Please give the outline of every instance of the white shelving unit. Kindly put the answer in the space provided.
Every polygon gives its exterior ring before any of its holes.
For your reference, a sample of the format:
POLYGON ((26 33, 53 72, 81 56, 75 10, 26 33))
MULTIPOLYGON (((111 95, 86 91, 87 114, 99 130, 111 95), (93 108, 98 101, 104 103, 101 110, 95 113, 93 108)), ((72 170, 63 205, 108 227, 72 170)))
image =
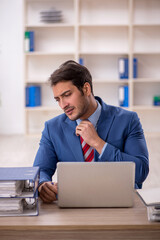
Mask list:
POLYGON ((160 126, 159 122, 160 114, 160 107, 153 106, 153 95, 160 95, 160 70, 159 66, 160 60, 160 1, 156 0, 149 1, 149 0, 82 0, 24 0, 24 31, 34 31, 35 35, 35 52, 24 53, 25 65, 25 86, 32 84, 37 85, 41 85, 42 93, 42 107, 25 108, 26 120, 26 133, 39 133, 43 130, 44 121, 57 115, 62 112, 54 101, 52 91, 46 83, 51 73, 61 64, 65 61, 71 59, 79 62, 79 58, 83 58, 84 64, 90 71, 93 77, 94 89, 94 94, 100 96, 109 104, 118 105, 118 87, 125 84, 129 86, 129 109, 137 112, 141 120, 145 132, 160 132, 160 126), (41 23, 39 12, 51 9, 52 7, 63 12, 63 20, 61 23, 49 24, 41 23), (120 80, 118 74, 118 59, 121 57, 129 57, 129 80, 120 80), (133 79, 133 71, 132 60, 135 56, 138 60, 138 78, 133 79))
POLYGON ((160 126, 159 122, 160 114, 160 107, 153 106, 153 95, 160 95, 160 68, 159 70, 160 57, 160 1, 156 0, 149 1, 145 0, 133 0, 133 18, 132 27, 133 31, 132 44, 132 53, 134 57, 137 57, 138 61, 138 79, 133 80, 133 102, 131 108, 139 114, 143 127, 146 132, 160 132, 160 126))

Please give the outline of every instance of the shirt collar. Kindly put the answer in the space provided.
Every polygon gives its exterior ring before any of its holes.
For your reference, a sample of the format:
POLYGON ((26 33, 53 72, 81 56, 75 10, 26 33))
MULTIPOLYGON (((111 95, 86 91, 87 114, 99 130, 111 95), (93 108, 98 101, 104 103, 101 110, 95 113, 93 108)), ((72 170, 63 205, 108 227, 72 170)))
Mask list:
MULTIPOLYGON (((99 102, 96 100, 96 101, 98 105, 96 110, 95 111, 88 119, 94 126, 96 128, 97 127, 97 123, 99 119, 101 112, 101 108, 102 108, 99 102)), ((77 119, 76 121, 78 126, 82 120, 81 119, 77 119)))

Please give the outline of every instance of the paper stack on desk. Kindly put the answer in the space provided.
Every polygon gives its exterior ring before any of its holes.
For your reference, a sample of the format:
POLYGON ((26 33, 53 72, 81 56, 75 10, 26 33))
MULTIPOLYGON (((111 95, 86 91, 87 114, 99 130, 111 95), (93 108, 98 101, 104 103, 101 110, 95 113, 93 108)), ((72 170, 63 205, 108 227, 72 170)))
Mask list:
POLYGON ((0 213, 6 214, 8 213, 12 213, 19 214, 23 212, 23 207, 22 198, 12 198, 14 199, 7 198, 7 199, 5 198, 1 198, 0 201, 0 213))
POLYGON ((17 196, 21 194, 24 187, 24 182, 22 181, 0 181, 0 197, 12 197, 17 196))
POLYGON ((38 189, 37 191, 39 180, 39 168, 37 167, 22 167, 18 168, 0 168, 0 216, 33 216, 38 215, 38 189))
POLYGON ((137 192, 138 194, 141 198, 147 207, 148 217, 149 220, 152 221, 160 221, 160 186, 158 189, 158 187, 156 188, 141 189, 137 189, 137 192))

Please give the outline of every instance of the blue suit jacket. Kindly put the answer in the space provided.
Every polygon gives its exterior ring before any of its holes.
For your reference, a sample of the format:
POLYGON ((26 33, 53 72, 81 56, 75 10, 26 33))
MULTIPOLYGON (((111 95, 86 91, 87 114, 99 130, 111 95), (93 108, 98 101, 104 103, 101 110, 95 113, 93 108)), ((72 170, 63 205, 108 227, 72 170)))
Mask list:
MULTIPOLYGON (((98 122, 97 129, 98 135, 108 144, 100 159, 99 154, 96 150, 95 153, 95 161, 131 161, 135 162, 136 166, 135 185, 136 188, 141 188, 143 182, 146 178, 148 174, 149 170, 148 153, 146 143, 140 121, 136 113, 134 112, 127 111, 121 108, 107 105, 99 98, 97 96, 96 98, 102 106, 101 114, 98 122)), ((76 136, 75 131, 76 125, 76 121, 71 121, 64 113, 46 122, 44 130, 43 130, 39 148, 34 162, 34 166, 40 166, 40 183, 44 181, 51 181, 54 173, 56 169, 57 162, 61 161, 64 162, 84 162, 82 150, 80 142, 80 138, 76 136)))

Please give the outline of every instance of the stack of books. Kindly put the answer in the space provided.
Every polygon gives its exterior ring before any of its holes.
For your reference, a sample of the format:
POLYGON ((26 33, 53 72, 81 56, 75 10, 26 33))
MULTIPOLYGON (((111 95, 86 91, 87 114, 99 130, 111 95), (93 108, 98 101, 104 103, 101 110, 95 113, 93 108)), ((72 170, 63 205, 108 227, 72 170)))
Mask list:
POLYGON ((39 214, 38 207, 38 195, 39 173, 39 167, 20 167, 18 168, 0 168, 0 216, 35 216, 39 214))
POLYGON ((148 219, 150 221, 160 221, 160 187, 156 187, 158 188, 139 189, 137 189, 137 192, 140 197, 144 203, 147 207, 148 219))
POLYGON ((40 12, 40 21, 46 23, 57 23, 62 22, 62 11, 58 10, 57 10, 53 8, 54 9, 52 9, 45 11, 40 12))

